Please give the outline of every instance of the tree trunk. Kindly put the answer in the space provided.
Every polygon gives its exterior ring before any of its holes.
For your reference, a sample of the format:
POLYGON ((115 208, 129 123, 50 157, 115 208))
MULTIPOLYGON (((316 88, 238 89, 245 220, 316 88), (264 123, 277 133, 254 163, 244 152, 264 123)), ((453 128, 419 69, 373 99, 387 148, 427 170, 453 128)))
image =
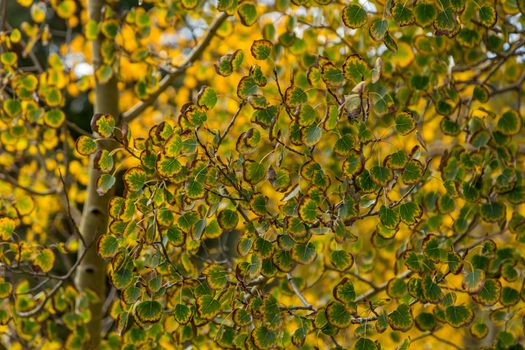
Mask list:
MULTIPOLYGON (((88 247, 82 247, 79 251, 79 257, 85 248, 89 250, 76 271, 76 285, 80 292, 89 289, 98 295, 99 301, 90 305, 91 319, 87 326, 90 339, 83 349, 99 349, 101 334, 102 307, 106 296, 106 278, 104 261, 98 256, 96 248, 96 241, 99 236, 106 232, 108 223, 108 203, 113 193, 109 191, 106 195, 100 197, 97 191, 97 180, 100 173, 94 166, 94 157, 91 156, 89 162, 89 180, 86 200, 84 204, 82 216, 79 229, 88 247)), ((95 102, 94 109, 95 113, 101 113, 110 114, 119 120, 119 100, 116 77, 113 77, 109 82, 102 84, 95 80, 95 102)), ((95 21, 100 22, 104 0, 88 0, 88 8, 89 18, 95 21)), ((92 51, 93 55, 93 65, 96 70, 100 65, 102 60, 100 50, 101 41, 97 38, 93 43, 92 51)), ((100 145, 107 149, 111 149, 114 145, 110 144, 100 145)))

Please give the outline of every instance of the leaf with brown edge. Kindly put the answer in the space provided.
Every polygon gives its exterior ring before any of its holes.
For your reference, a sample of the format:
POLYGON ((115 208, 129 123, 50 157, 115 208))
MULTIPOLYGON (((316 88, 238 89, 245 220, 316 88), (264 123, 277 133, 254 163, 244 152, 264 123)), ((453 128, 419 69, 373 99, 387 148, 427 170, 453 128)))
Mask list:
POLYGON ((259 39, 261 40, 255 40, 252 44, 250 50, 253 57, 257 60, 266 60, 270 55, 272 51, 273 45, 269 40, 263 39, 259 39))
POLYGON ((98 113, 93 116, 91 123, 91 128, 93 132, 97 133, 103 137, 108 138, 112 136, 116 126, 116 121, 111 115, 107 114, 98 113))

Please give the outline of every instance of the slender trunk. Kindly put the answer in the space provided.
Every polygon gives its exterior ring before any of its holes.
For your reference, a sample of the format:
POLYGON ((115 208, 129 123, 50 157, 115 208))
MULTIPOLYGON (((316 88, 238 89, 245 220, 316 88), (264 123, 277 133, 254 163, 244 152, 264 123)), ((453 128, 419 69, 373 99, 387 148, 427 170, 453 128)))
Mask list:
MULTIPOLYGON (((102 307, 106 296, 106 278, 104 261, 97 255, 95 240, 107 230, 108 218, 108 202, 112 195, 111 191, 103 196, 98 196, 96 183, 100 173, 94 166, 94 160, 91 156, 89 163, 89 181, 87 189, 87 196, 84 206, 80 226, 80 231, 87 245, 88 252, 76 271, 76 285, 80 292, 89 289, 98 295, 99 301, 90 305, 91 319, 87 326, 90 339, 83 349, 98 349, 101 338, 102 307)), ((95 113, 111 114, 117 119, 119 116, 117 80, 113 78, 108 82, 104 84, 95 81, 95 113)), ((90 19, 100 22, 104 0, 88 0, 88 11, 90 19)), ((95 69, 101 64, 100 46, 102 42, 98 39, 93 42, 93 65, 95 69)), ((111 144, 106 144, 101 146, 109 149, 115 146, 111 144)), ((79 252, 80 255, 86 247, 82 247, 79 252)))

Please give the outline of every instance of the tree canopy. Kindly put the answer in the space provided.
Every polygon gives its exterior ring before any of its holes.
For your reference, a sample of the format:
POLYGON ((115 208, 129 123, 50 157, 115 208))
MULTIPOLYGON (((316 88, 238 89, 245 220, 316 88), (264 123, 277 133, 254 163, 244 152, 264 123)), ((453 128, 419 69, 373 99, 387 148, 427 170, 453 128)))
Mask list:
POLYGON ((245 1, 241 0, 86 0, 0 1, 0 349, 178 349, 183 348, 420 349, 426 346, 446 349, 523 349, 525 321, 525 134, 522 127, 525 43, 525 0, 370 0, 366 1, 296 0, 245 1))

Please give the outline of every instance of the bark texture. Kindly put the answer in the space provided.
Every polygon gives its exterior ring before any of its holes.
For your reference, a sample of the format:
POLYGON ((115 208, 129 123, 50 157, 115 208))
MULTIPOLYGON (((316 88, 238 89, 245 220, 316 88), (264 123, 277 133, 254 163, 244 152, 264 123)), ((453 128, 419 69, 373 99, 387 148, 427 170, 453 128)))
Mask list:
MULTIPOLYGON (((80 292, 90 289, 98 296, 99 302, 90 305, 91 319, 87 326, 90 339, 83 349, 98 349, 100 345, 101 335, 102 307, 106 296, 106 278, 104 261, 98 255, 96 249, 96 241, 99 236, 106 232, 108 223, 108 202, 113 194, 110 190, 106 195, 100 196, 97 192, 97 180, 100 173, 94 166, 94 157, 92 156, 89 162, 89 181, 87 189, 87 196, 83 211, 79 229, 87 245, 79 250, 79 257, 85 249, 89 250, 76 271, 76 285, 80 292)), ((110 114, 116 118, 119 118, 119 97, 116 78, 112 79, 104 84, 95 81, 95 102, 94 109, 95 113, 101 113, 110 114)), ((101 18, 104 4, 104 0, 88 0, 88 7, 89 18, 99 22, 101 18)), ((96 70, 101 64, 100 48, 101 42, 98 38, 93 43, 92 51, 93 55, 93 65, 96 70)), ((109 143, 101 146, 110 150, 115 146, 109 143)))

